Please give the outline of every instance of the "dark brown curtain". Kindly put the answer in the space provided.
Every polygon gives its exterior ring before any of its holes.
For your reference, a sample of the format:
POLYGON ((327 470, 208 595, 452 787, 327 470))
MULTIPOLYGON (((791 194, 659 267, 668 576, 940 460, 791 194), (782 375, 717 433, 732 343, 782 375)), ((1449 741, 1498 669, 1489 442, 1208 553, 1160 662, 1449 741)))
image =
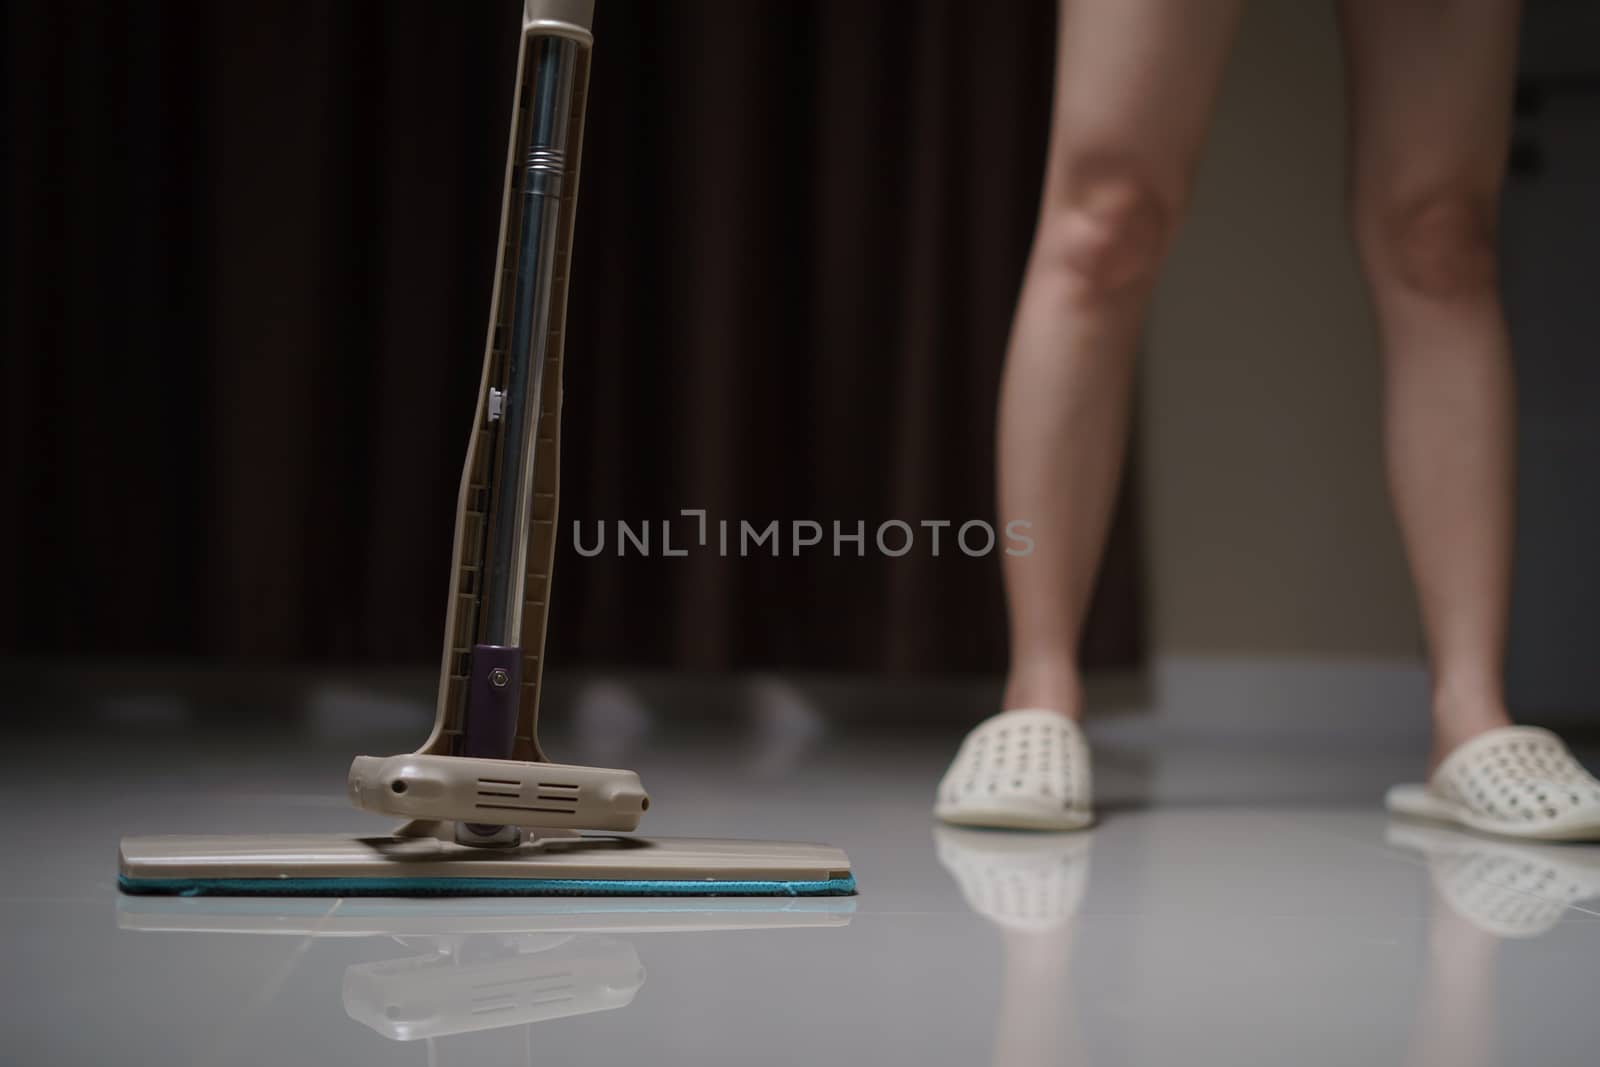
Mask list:
MULTIPOLYGON (((8 293, 0 403, 8 510, 0 646, 17 653, 429 662, 440 639, 455 492, 482 352, 515 49, 516 3, 54 4, 7 7, 8 293)), ((600 2, 577 236, 566 382, 562 540, 553 601, 553 663, 991 671, 1002 664, 1004 641, 997 557, 967 558, 950 543, 965 519, 993 520, 993 408, 1005 335, 1035 211, 1048 114, 1053 12, 1048 0, 1009 3, 980 29, 958 3, 600 2), (715 524, 803 520, 867 529, 866 556, 718 556, 715 524), (871 543, 886 519, 952 521, 936 559, 921 528, 913 552, 886 560, 871 543), (714 546, 677 559, 659 554, 660 521, 674 520, 674 544, 695 529, 680 509, 706 509, 714 546), (653 525, 652 556, 616 555, 615 522, 653 525), (608 550, 583 559, 571 547, 574 520, 590 542, 605 523, 608 550)), ((1087 640, 1091 663, 1129 663, 1139 651, 1136 543, 1124 507, 1087 640)))

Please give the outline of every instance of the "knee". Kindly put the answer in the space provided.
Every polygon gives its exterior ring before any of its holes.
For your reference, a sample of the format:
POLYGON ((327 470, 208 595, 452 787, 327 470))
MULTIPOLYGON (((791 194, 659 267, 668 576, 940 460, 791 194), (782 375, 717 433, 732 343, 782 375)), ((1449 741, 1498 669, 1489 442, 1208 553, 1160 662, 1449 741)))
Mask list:
POLYGON ((1086 180, 1047 200, 1035 246, 1035 268, 1068 283, 1073 295, 1085 297, 1107 296, 1149 284, 1157 272, 1168 244, 1174 212, 1170 198, 1163 196, 1152 183, 1131 175, 1109 175, 1086 180))
POLYGON ((1358 235, 1368 267, 1376 282, 1395 284, 1422 295, 1442 299, 1478 294, 1493 288, 1497 274, 1495 242, 1496 210, 1492 198, 1476 192, 1444 189, 1397 205, 1358 206, 1356 212, 1358 235))

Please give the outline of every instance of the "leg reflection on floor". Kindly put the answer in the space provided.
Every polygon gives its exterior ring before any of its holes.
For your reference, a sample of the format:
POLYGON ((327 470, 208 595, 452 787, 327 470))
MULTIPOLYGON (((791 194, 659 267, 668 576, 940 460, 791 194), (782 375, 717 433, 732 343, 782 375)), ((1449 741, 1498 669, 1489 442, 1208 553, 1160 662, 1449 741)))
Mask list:
POLYGON ((1427 964, 1408 1058, 1412 1067, 1489 1067, 1498 1062, 1497 1022, 1502 996, 1497 976, 1503 941, 1553 936, 1569 906, 1600 899, 1600 855, 1590 849, 1502 841, 1420 823, 1394 823, 1387 838, 1394 846, 1415 849, 1426 857, 1431 882, 1430 921, 1427 937, 1427 964))
POLYGON ((957 882, 969 907, 996 927, 1003 949, 1000 1001, 992 1061, 993 1067, 1044 1067, 1051 1064, 1083 1062, 1083 1052, 1074 1034, 1076 1017, 1068 981, 1072 952, 1073 919, 1088 885, 1092 832, 1040 833, 973 830, 941 825, 935 829, 939 860, 957 882))
MULTIPOLYGON (((1391 846, 1420 855, 1426 862, 1430 883, 1424 963, 1404 1061, 1408 1067, 1492 1067, 1502 1061, 1497 1027, 1504 997, 1497 975, 1503 941, 1550 937, 1573 908, 1600 900, 1600 849, 1501 840, 1425 823, 1400 820, 1390 823, 1385 837, 1391 846)), ((1047 834, 938 827, 935 831, 939 859, 959 887, 969 908, 994 926, 1003 948, 1000 992, 991 1067, 1042 1067, 1047 1064, 1087 1064, 1069 979, 1077 914, 1090 882, 1090 860, 1095 833, 1047 834)))

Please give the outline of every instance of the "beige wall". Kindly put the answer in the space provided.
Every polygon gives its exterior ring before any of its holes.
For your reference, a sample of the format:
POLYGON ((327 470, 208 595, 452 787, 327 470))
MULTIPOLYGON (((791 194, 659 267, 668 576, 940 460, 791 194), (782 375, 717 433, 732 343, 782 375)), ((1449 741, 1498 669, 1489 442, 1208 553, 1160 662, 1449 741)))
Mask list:
POLYGON ((1345 227, 1343 86, 1339 43, 1331 4, 1259 3, 1248 5, 1192 207, 1161 288, 1146 337, 1139 434, 1154 646, 1159 655, 1415 656, 1419 648, 1415 606, 1381 481, 1378 373, 1371 319, 1345 227))

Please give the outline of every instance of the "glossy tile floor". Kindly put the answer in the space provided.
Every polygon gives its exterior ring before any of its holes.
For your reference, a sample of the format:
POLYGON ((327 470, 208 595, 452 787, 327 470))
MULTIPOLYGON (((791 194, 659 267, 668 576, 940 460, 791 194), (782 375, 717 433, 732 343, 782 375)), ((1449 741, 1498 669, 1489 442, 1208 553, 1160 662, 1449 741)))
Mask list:
MULTIPOLYGON (((1377 806, 1382 787, 1422 758, 1416 737, 1383 744, 1184 735, 1119 722, 1095 728, 1104 821, 1085 835, 1039 836, 936 830, 927 813, 932 788, 960 731, 954 725, 840 730, 782 714, 770 723, 691 738, 609 720, 549 746, 565 758, 636 766, 653 795, 649 832, 826 840, 849 850, 863 891, 854 899, 799 901, 343 901, 120 898, 114 887, 115 844, 122 833, 376 829, 384 823, 347 809, 341 786, 352 743, 149 726, 75 738, 30 737, 9 748, 0 791, 18 843, 7 864, 3 929, 10 970, 0 1007, 6 1064, 647 1064, 1212 1065, 1593 1065, 1600 1054, 1600 849, 1520 846, 1389 821, 1377 806)), ((400 751, 407 737, 363 738, 365 751, 400 751)))

